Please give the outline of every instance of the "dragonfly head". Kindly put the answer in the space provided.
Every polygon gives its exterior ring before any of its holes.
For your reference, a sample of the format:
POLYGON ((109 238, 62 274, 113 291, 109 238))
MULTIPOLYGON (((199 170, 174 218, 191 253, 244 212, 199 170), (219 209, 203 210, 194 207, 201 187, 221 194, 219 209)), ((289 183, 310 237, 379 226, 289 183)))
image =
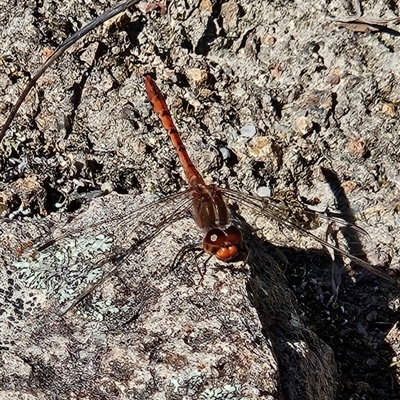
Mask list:
POLYGON ((220 260, 226 262, 235 260, 239 255, 243 246, 243 240, 242 235, 239 229, 234 226, 230 226, 225 229, 214 228, 209 230, 206 235, 203 241, 203 249, 208 253, 216 256, 220 260))

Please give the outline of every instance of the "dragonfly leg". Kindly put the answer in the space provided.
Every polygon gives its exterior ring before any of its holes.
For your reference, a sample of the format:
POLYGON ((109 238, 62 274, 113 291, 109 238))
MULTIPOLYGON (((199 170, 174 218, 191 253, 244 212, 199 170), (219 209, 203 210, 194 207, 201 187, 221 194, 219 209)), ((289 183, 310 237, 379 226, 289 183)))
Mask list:
POLYGON ((202 285, 206 271, 206 268, 207 264, 209 261, 213 256, 214 255, 209 255, 209 256, 206 260, 202 266, 204 267, 201 270, 201 266, 198 260, 205 252, 204 249, 202 252, 198 254, 195 258, 195 263, 199 273, 200 277, 199 285, 202 285))

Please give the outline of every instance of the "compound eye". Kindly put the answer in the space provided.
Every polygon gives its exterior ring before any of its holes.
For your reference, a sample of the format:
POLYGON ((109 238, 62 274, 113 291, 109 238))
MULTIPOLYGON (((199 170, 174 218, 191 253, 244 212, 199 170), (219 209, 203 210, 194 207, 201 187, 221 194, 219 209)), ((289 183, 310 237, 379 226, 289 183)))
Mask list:
POLYGON ((235 226, 231 226, 224 230, 215 228, 208 231, 203 241, 203 247, 206 252, 212 255, 215 255, 219 260, 227 262, 232 260, 236 258, 242 245, 242 236, 239 230, 235 226))
POLYGON ((227 239, 227 237, 225 233, 220 229, 215 228, 208 231, 203 241, 203 246, 204 250, 210 254, 214 255, 217 254, 218 250, 223 246, 227 239))
POLYGON ((230 243, 235 244, 238 248, 242 247, 243 241, 242 234, 240 230, 236 227, 232 225, 231 225, 224 231, 226 235, 227 239, 230 243))
POLYGON ((215 255, 219 260, 226 262, 233 260, 239 255, 239 250, 237 246, 235 245, 226 245, 228 246, 223 246, 219 249, 215 255))

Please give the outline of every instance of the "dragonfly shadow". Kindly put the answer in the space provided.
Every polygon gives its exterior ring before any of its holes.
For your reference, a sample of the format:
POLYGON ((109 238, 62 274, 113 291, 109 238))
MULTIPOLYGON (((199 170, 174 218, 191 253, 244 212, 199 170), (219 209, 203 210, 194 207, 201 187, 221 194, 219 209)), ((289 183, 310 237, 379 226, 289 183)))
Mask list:
POLYGON ((315 393, 317 398, 325 398, 320 396, 324 390, 327 398, 335 398, 336 388, 335 382, 337 370, 332 350, 308 328, 303 323, 300 318, 300 312, 293 292, 289 289, 284 272, 288 261, 282 250, 252 234, 248 226, 243 229, 245 242, 249 252, 248 263, 250 271, 250 277, 247 283, 247 291, 251 302, 256 309, 263 327, 264 335, 272 341, 279 367, 283 398, 309 398, 309 393, 315 393))
POLYGON ((275 246, 254 235, 249 226, 243 228, 245 241, 249 251, 248 263, 250 270, 250 277, 247 284, 247 290, 250 300, 257 311, 265 334, 272 341, 279 364, 283 398, 336 398, 337 392, 341 387, 337 382, 345 382, 352 377, 364 381, 369 379, 369 368, 359 368, 374 360, 378 378, 388 387, 393 381, 387 365, 391 355, 396 356, 384 339, 388 331, 400 316, 385 306, 387 298, 384 288, 377 289, 377 279, 374 275, 355 284, 347 278, 343 284, 336 307, 328 304, 330 293, 330 282, 321 282, 321 278, 326 272, 317 266, 330 265, 330 260, 322 250, 300 250, 275 246), (390 355, 385 360, 377 356, 376 347, 390 355), (375 315, 379 315, 375 323, 370 319, 375 315), (381 320, 385 320, 385 325, 378 325, 381 320))

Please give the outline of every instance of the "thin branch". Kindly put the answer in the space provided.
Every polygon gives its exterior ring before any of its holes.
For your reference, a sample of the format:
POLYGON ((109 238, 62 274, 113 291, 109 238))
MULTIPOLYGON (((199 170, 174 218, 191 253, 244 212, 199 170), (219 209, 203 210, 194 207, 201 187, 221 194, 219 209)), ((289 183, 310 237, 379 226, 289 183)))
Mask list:
POLYGON ((36 72, 28 83, 10 112, 10 114, 0 132, 0 143, 14 118, 29 92, 35 85, 38 80, 44 73, 65 51, 88 33, 108 20, 125 11, 131 6, 137 4, 141 0, 126 0, 119 3, 110 9, 106 11, 100 16, 95 19, 64 41, 36 72))
POLYGON ((354 0, 355 14, 350 16, 345 17, 335 18, 328 17, 329 20, 335 23, 340 27, 359 32, 364 32, 368 31, 373 32, 377 32, 381 30, 386 27, 390 23, 400 22, 400 17, 395 17, 387 19, 376 18, 372 17, 363 16, 363 11, 361 5, 361 0, 354 0))

